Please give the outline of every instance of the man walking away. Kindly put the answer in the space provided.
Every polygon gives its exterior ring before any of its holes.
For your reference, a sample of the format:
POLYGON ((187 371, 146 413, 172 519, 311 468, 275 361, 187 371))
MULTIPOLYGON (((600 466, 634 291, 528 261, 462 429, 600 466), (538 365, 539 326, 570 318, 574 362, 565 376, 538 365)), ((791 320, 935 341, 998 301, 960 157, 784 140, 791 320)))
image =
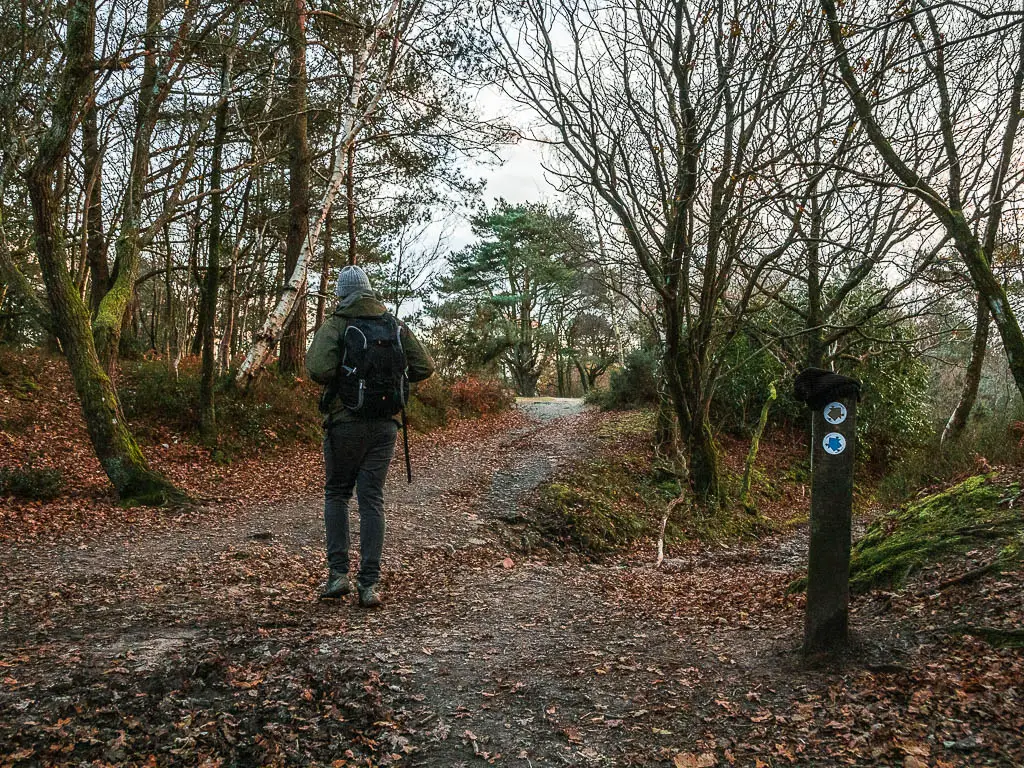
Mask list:
POLYGON ((359 605, 369 608, 382 604, 378 584, 385 531, 384 486, 410 384, 431 377, 435 367, 428 353, 405 325, 389 314, 374 293, 366 273, 359 266, 346 266, 341 270, 335 291, 340 303, 316 333, 305 361, 310 378, 324 387, 319 407, 324 416, 325 502, 326 547, 329 575, 321 599, 338 599, 350 593, 348 502, 356 491, 360 521, 361 558, 357 582, 359 605))

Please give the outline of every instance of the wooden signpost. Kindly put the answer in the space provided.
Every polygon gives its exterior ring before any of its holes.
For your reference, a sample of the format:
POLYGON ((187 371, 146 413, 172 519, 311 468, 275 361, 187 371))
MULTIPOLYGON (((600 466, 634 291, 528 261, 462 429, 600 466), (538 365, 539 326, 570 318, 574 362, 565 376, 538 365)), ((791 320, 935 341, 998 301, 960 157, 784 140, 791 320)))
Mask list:
POLYGON ((848 642, 849 585, 854 467, 856 440, 856 409, 860 394, 860 384, 857 380, 819 369, 807 369, 796 376, 794 387, 796 397, 806 403, 812 412, 812 483, 804 647, 804 655, 831 654, 842 649, 848 642))

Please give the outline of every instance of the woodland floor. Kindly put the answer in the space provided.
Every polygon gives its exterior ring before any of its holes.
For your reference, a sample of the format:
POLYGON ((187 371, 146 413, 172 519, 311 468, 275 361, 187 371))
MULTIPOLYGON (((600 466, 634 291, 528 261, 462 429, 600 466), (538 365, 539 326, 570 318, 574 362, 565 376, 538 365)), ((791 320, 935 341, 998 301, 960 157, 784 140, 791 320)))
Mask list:
POLYGON ((78 518, 65 511, 48 527, 45 506, 5 517, 0 565, 0 765, 182 765, 635 766, 1024 765, 1024 656, 1019 649, 998 649, 950 630, 960 624, 1022 624, 1022 574, 1001 574, 937 593, 873 593, 853 605, 859 643, 849 664, 811 671, 800 664, 801 599, 784 593, 803 565, 806 529, 798 525, 756 544, 679 547, 667 568, 653 569, 650 545, 595 564, 551 550, 526 554, 520 522, 535 486, 586 454, 595 427, 611 416, 584 409, 578 401, 540 400, 523 403, 518 412, 414 442, 414 484, 407 486, 399 456, 387 488, 386 607, 374 612, 314 599, 324 574, 317 455, 295 455, 293 467, 280 461, 242 497, 224 480, 226 499, 179 518, 112 516, 108 524, 69 524, 78 518))

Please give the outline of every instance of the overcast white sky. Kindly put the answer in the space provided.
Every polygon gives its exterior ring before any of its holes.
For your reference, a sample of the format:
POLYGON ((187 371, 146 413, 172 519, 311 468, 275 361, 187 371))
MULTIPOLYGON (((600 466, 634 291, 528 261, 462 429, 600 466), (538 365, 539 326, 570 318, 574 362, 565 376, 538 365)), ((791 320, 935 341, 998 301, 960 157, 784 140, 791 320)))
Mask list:
MULTIPOLYGON (((557 190, 547 181, 542 165, 544 147, 536 142, 522 140, 516 144, 503 146, 499 152, 502 160, 500 165, 473 163, 467 164, 467 171, 472 177, 485 180, 486 184, 482 199, 490 206, 496 198, 503 198, 513 203, 528 202, 547 202, 557 198, 557 190)), ((484 118, 505 121, 525 134, 533 117, 531 112, 509 100, 493 85, 479 91, 477 103, 484 118)), ((472 234, 467 220, 457 224, 451 242, 452 250, 457 250, 472 240, 472 234)))

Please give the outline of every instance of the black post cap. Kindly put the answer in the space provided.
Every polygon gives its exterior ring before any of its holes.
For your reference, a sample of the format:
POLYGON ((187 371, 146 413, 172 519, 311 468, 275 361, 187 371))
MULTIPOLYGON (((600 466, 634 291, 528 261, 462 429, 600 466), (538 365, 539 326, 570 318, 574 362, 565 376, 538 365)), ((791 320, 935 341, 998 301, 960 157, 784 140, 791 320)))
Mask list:
POLYGON ((794 394, 797 400, 804 402, 808 407, 816 409, 823 407, 832 401, 841 398, 853 396, 859 401, 861 392, 861 381, 819 368, 807 368, 796 375, 794 382, 794 394))

